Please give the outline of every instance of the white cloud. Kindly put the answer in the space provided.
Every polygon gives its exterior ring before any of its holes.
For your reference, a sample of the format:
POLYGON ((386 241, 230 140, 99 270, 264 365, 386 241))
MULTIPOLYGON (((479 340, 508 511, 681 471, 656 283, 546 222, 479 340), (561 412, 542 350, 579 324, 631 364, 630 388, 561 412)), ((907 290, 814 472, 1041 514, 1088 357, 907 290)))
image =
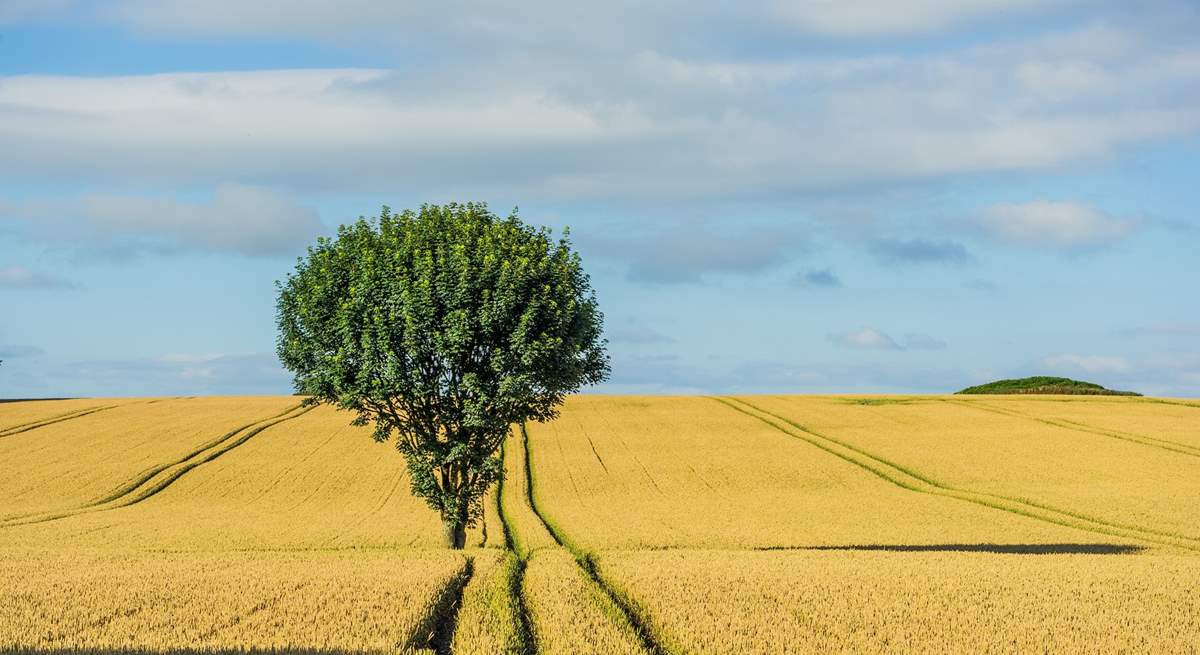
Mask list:
POLYGON ((626 1, 561 3, 542 1, 491 4, 451 1, 427 5, 383 0, 330 0, 237 2, 232 0, 118 0, 108 3, 100 14, 115 22, 150 34, 253 35, 338 41, 357 36, 382 35, 409 41, 431 38, 494 38, 501 35, 542 43, 555 38, 582 39, 595 38, 594 31, 610 35, 625 26, 626 31, 646 31, 682 16, 695 28, 711 30, 730 22, 759 34, 777 30, 842 37, 927 34, 987 19, 993 20, 1052 11, 1070 5, 1085 4, 1086 0, 857 0, 758 0, 726 6, 714 2, 711 6, 680 2, 643 3, 626 1))
POLYGON ((887 334, 870 327, 864 327, 857 330, 838 334, 832 334, 828 336, 828 340, 836 345, 846 348, 865 350, 903 350, 902 346, 887 334))
POLYGON ((1060 354, 1043 358, 1039 363, 1050 372, 1063 373, 1105 374, 1118 373, 1129 373, 1132 368, 1128 360, 1123 357, 1114 356, 1081 355, 1075 354, 1060 354))
POLYGON ((863 350, 892 350, 896 351, 911 350, 935 350, 945 348, 946 342, 928 335, 917 333, 907 333, 900 342, 889 335, 877 329, 870 327, 863 327, 857 330, 841 333, 828 335, 827 339, 832 343, 844 348, 863 350))
POLYGON ((7 211, 26 220, 31 231, 47 240, 74 239, 87 247, 113 248, 123 250, 192 250, 216 252, 234 252, 249 255, 297 254, 322 228, 317 213, 270 189, 236 184, 220 184, 208 201, 193 202, 170 198, 92 194, 74 200, 34 202, 7 211))
POLYGON ((1013 245, 1067 249, 1091 248, 1113 243, 1131 234, 1137 227, 1136 221, 1112 216, 1100 210, 1078 202, 1039 200, 1025 203, 1000 203, 987 208, 979 219, 980 224, 989 235, 999 240, 1013 245))
MULTIPOLYGON (((535 201, 568 198, 684 198, 737 197, 979 172, 1038 169, 1109 157, 1124 148, 1200 131, 1200 44, 1138 24, 1051 32, 1042 36, 903 56, 733 56, 611 31, 577 39, 560 36, 532 50, 508 17, 467 12, 453 19, 495 36, 482 44, 427 52, 432 65, 391 71, 364 69, 189 73, 118 77, 9 76, 0 78, 0 139, 14 156, 0 158, 0 174, 7 179, 201 188, 232 179, 294 190, 483 197, 498 191, 535 201)), ((307 12, 274 12, 253 2, 227 15, 200 2, 171 4, 189 25, 222 20, 249 26, 279 20, 281 30, 307 12)), ((727 27, 703 22, 697 40, 723 39, 727 27)), ((566 22, 570 11, 557 8, 547 19, 566 22)))
POLYGON ((6 266, 0 268, 0 289, 45 289, 68 288, 73 286, 70 282, 56 276, 31 270, 21 266, 6 266))
POLYGON ((868 36, 921 34, 940 31, 962 24, 975 22, 987 18, 993 19, 1055 9, 1064 6, 1081 3, 1077 0, 907 0, 900 2, 893 0, 776 0, 774 4, 776 13, 795 27, 803 31, 834 36, 868 36))

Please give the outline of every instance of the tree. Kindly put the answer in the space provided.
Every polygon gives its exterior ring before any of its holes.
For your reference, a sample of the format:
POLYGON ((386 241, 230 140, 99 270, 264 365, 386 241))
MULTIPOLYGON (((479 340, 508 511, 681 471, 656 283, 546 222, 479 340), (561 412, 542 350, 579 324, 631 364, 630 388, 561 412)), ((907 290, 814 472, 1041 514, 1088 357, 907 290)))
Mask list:
POLYGON ((319 238, 283 283, 277 283, 278 356, 293 374, 296 392, 356 413, 355 425, 374 424, 374 438, 381 443, 393 438, 409 469, 412 491, 441 515, 448 547, 463 548, 466 530, 481 516, 484 493, 504 474, 498 451, 513 424, 554 419, 566 394, 607 379, 609 365, 602 334, 603 317, 578 254, 572 250, 567 231, 556 241, 547 228, 535 229, 521 222, 515 210, 507 219, 496 216, 482 203, 452 204, 393 214, 385 205, 379 217, 341 226, 335 239, 319 238))

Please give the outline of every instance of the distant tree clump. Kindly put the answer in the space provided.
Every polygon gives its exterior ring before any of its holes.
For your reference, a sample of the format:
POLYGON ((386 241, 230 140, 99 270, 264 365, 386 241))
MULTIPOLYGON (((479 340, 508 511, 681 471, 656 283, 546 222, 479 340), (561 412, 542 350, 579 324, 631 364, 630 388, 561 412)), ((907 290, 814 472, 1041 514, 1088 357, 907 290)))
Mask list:
POLYGON ((335 239, 320 238, 283 283, 277 284, 278 356, 293 374, 296 392, 356 413, 355 425, 374 424, 374 439, 383 442, 394 437, 410 471, 411 489, 441 515, 448 547, 463 548, 466 529, 480 517, 485 491, 503 475, 499 449, 512 424, 553 419, 566 394, 605 380, 610 369, 602 335, 602 316, 588 278, 566 235, 555 240, 548 229, 526 226, 514 212, 505 219, 492 214, 483 203, 429 205, 396 214, 384 207, 379 217, 341 226, 335 239))
POLYGON ((1061 377, 1037 376, 1025 378, 1001 380, 981 385, 969 387, 958 392, 958 394, 1036 394, 1141 396, 1135 392, 1110 390, 1098 384, 1061 377))

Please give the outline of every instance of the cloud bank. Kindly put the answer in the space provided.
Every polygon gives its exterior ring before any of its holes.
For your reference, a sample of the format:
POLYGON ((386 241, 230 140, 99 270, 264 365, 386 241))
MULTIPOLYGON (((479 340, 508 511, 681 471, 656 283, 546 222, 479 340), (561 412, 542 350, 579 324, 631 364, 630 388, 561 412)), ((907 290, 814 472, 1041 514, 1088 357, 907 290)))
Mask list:
POLYGON ((72 200, 31 202, 7 210, 10 216, 23 223, 28 231, 44 240, 68 242, 90 249, 107 249, 125 252, 168 251, 229 252, 252 256, 295 255, 324 229, 315 212, 270 189, 236 184, 220 184, 207 201, 189 201, 176 198, 90 194, 72 200))
MULTIPOLYGON (((610 7, 543 8, 546 33, 526 34, 523 12, 392 9, 385 3, 363 4, 361 12, 317 2, 309 12, 276 12, 270 3, 125 2, 112 15, 154 31, 167 29, 307 35, 345 23, 401 26, 397 40, 422 40, 421 28, 450 16, 448 29, 491 36, 470 46, 427 53, 438 65, 390 69, 272 70, 95 77, 23 75, 0 77, 0 138, 11 156, 0 158, 0 175, 15 181, 70 179, 93 184, 215 186, 228 180, 295 190, 488 194, 497 190, 537 199, 691 199, 777 196, 802 191, 1000 171, 1044 169, 1113 156, 1126 148, 1195 133, 1200 127, 1200 45, 1190 37, 1200 25, 1196 11, 1177 11, 1169 25, 1131 19, 1120 25, 1102 22, 980 45, 944 47, 920 54, 814 55, 782 47, 759 54, 716 51, 616 29, 613 17, 580 24, 580 18, 618 13, 610 7), (552 38, 571 25, 587 25, 590 36, 552 38)), ((917 10, 871 11, 900 31, 922 30, 1004 11, 998 3, 978 2, 959 8, 930 0, 932 22, 926 26, 903 25, 897 20, 925 20, 917 10)), ((697 12, 694 39, 702 44, 748 40, 746 22, 775 16, 769 6, 751 19, 722 23, 697 12)), ((816 3, 803 13, 825 17, 797 23, 836 33, 847 3, 816 3)), ((679 20, 664 9, 648 10, 648 29, 679 20)))

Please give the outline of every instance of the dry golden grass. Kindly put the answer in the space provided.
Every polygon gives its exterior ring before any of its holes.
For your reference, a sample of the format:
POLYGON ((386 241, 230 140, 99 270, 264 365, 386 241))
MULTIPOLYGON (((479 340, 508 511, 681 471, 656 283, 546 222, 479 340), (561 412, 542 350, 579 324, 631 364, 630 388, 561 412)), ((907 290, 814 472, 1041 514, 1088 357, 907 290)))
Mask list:
POLYGON ((752 548, 801 545, 1076 542, 1094 540, 1096 535, 961 501, 905 490, 870 472, 709 398, 583 396, 570 398, 561 418, 553 423, 529 426, 539 506, 571 538, 587 549, 624 549, 672 547, 711 548, 752 548))
POLYGON ((157 402, 126 402, 106 410, 58 422, 0 439, 0 519, 79 507, 101 499, 158 465, 179 460, 204 445, 244 425, 274 416, 299 403, 295 398, 206 398, 202 399, 170 399, 157 402))
POLYGON ((462 572, 466 559, 460 554, 445 552, 390 552, 366 551, 349 553, 191 553, 25 554, 0 558, 0 649, 29 653, 82 649, 137 649, 154 652, 188 649, 204 650, 283 649, 334 650, 341 652, 391 653, 428 643, 435 608, 449 582, 462 572))
MULTIPOLYGON (((1092 518, 1101 523, 1188 538, 1200 548, 1200 504, 1169 500, 1200 497, 1200 457, 1094 433, 1060 427, 1022 417, 981 408, 975 404, 995 405, 998 401, 930 398, 916 402, 863 405, 836 398, 787 396, 747 398, 752 405, 792 420, 817 433, 842 441, 941 484, 1013 498, 1092 518)), ((1173 406, 1134 400, 1104 400, 1097 404, 1133 417, 1152 417, 1173 406)))
POLYGON ((730 552, 676 551, 611 553, 603 556, 599 565, 616 586, 640 603, 674 653, 923 653, 1200 653, 1200 557, 1172 555, 1017 555, 966 553, 778 552, 730 552))

